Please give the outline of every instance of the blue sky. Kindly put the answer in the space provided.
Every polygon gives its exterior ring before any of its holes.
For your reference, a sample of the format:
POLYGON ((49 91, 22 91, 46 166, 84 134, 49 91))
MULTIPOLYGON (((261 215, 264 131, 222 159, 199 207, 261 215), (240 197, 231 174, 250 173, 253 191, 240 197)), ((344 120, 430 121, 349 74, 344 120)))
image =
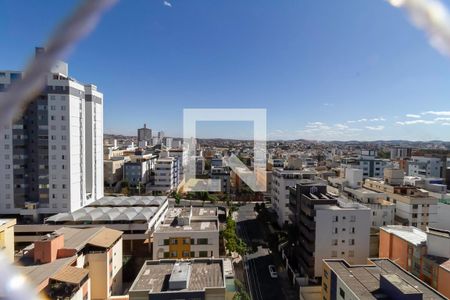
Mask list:
MULTIPOLYGON (((450 139, 450 59, 442 55, 429 45, 426 35, 412 25, 404 12, 381 0, 361 0, 331 1, 311 0, 281 1, 249 0, 243 1, 171 0, 171 7, 158 0, 133 0, 120 2, 106 14, 94 32, 79 44, 68 59, 70 75, 81 81, 95 83, 104 94, 105 132, 131 134, 144 123, 171 136, 182 136, 182 108, 266 108, 269 138, 293 138, 350 140, 403 139, 417 140, 450 139)), ((43 45, 55 26, 77 5, 77 1, 37 0, 0 1, 0 25, 2 36, 0 51, 0 69, 22 69, 33 53, 35 45, 43 45)), ((205 137, 230 137, 245 138, 251 136, 251 126, 244 124, 206 126, 199 132, 205 137)))

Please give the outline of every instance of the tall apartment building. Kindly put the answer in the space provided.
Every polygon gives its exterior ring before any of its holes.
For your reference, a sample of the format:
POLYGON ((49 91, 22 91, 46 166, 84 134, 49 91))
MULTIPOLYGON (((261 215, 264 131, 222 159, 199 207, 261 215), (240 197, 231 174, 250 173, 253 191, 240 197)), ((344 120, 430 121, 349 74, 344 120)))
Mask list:
POLYGON ((211 179, 216 180, 220 180, 220 191, 223 193, 229 194, 231 190, 231 176, 229 167, 224 166, 222 167, 213 167, 215 166, 211 167, 211 179))
MULTIPOLYGON (((81 83, 69 77, 68 64, 59 61, 46 76, 46 85, 42 92, 28 105, 12 124, 0 129, 0 179, 2 183, 0 187, 0 215, 20 215, 30 217, 36 220, 40 216, 73 211, 103 196, 103 96, 94 85, 81 83)), ((0 92, 4 92, 13 81, 21 78, 22 72, 0 71, 0 92)), ((36 55, 44 50, 38 47, 36 55)))
POLYGON ((165 220, 153 233, 153 259, 156 260, 165 258, 178 259, 182 259, 212 257, 219 257, 219 225, 217 208, 189 207, 191 208, 172 208, 168 210, 165 220))
POLYGON ((196 175, 204 175, 205 171, 205 160, 203 156, 195 156, 196 171, 196 175))
POLYGON ((169 137, 164 137, 163 142, 163 143, 165 147, 170 149, 171 147, 172 149, 173 138, 169 137))
POLYGON ((177 189, 179 184, 179 167, 180 169, 179 162, 180 162, 178 158, 170 157, 167 151, 162 151, 159 158, 157 160, 155 166, 155 181, 153 186, 149 187, 152 191, 163 192, 169 192, 173 191, 177 189))
POLYGON ((292 217, 293 223, 297 226, 299 233, 299 242, 296 247, 298 266, 312 281, 322 276, 322 260, 328 258, 344 258, 352 263, 364 263, 369 256, 370 234, 370 209, 358 203, 346 203, 326 193, 326 185, 319 183, 305 181, 293 187, 289 188, 291 209, 294 213, 292 217))
POLYGON ((176 160, 178 181, 181 182, 184 178, 184 169, 183 164, 185 160, 186 162, 187 156, 187 152, 182 149, 176 148, 178 149, 172 148, 168 150, 169 156, 175 158, 176 160))
POLYGON ((138 138, 138 143, 141 142, 146 142, 149 144, 153 143, 152 142, 152 129, 148 128, 147 127, 145 123, 143 128, 139 128, 137 132, 138 138))
POLYGON ((446 167, 447 165, 446 158, 440 157, 416 156, 412 156, 410 161, 408 161, 407 168, 407 174, 410 176, 417 176, 427 178, 425 177, 440 178, 446 178, 446 167))
POLYGON ((374 179, 366 179, 364 186, 367 189, 385 193, 387 196, 386 200, 396 204, 396 210, 395 223, 401 225, 411 225, 419 228, 425 230, 427 226, 435 227, 437 217, 437 209, 438 199, 430 196, 429 193, 421 189, 411 186, 407 186, 403 185, 403 171, 396 169, 386 169, 385 172, 384 180, 374 179))
POLYGON ((290 223, 290 219, 289 216, 291 213, 289 206, 289 187, 295 187, 295 185, 305 179, 314 179, 315 172, 295 170, 287 170, 280 168, 274 168, 272 172, 271 197, 272 208, 276 211, 277 215, 277 220, 280 227, 281 227, 285 224, 290 223))
POLYGON ((395 147, 391 149, 390 154, 390 159, 393 160, 401 160, 406 158, 410 158, 412 155, 412 148, 406 147, 395 147))

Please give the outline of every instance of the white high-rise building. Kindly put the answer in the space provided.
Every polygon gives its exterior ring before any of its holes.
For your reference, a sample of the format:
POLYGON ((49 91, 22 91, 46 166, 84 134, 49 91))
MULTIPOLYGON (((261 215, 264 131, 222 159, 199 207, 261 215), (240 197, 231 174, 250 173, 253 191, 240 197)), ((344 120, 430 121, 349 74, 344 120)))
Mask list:
MULTIPOLYGON (((0 214, 12 214, 32 217, 36 220, 39 215, 43 217, 51 214, 74 211, 103 196, 103 96, 94 85, 84 85, 68 76, 68 65, 60 61, 47 76, 46 85, 42 93, 31 102, 12 124, 0 129, 0 203, 0 214)), ((0 92, 4 92, 12 82, 22 76, 22 72, 0 71, 0 92)), ((37 55, 44 50, 37 48, 37 55)))
POLYGON ((280 227, 281 227, 285 224, 292 223, 288 216, 292 213, 289 207, 289 187, 295 187, 295 185, 305 179, 314 179, 315 172, 296 170, 285 170, 281 168, 275 168, 272 173, 271 198, 272 207, 276 211, 277 215, 277 220, 280 227))
POLYGON ((155 181, 154 185, 148 188, 153 191, 164 192, 171 192, 176 190, 178 186, 179 182, 179 161, 177 158, 169 156, 169 152, 165 150, 161 152, 159 157, 156 162, 155 167, 155 181))
POLYGON ((433 178, 444 178, 445 176, 446 162, 446 158, 436 157, 416 156, 412 156, 411 160, 408 163, 408 167, 407 174, 410 176, 416 176, 424 178, 430 177, 433 178))

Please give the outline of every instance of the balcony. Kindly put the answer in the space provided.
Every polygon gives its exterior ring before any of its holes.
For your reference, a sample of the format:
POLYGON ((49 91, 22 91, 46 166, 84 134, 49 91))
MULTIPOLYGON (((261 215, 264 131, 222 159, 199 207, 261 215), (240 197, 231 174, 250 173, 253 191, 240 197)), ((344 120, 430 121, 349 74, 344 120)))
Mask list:
POLYGON ((314 231, 316 227, 315 224, 315 222, 303 214, 300 214, 299 220, 301 224, 302 224, 308 228, 310 230, 314 231))

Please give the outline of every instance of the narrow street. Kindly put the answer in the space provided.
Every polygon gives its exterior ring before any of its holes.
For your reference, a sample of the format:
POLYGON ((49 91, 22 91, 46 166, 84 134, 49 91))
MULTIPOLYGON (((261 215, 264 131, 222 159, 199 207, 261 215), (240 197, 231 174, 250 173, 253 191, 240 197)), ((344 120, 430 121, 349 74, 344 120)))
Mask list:
POLYGON ((246 242, 249 247, 254 247, 257 251, 244 257, 244 267, 246 271, 246 278, 250 293, 253 300, 286 299, 295 299, 295 297, 287 296, 282 287, 281 278, 287 278, 280 272, 284 272, 279 268, 277 268, 278 273, 278 278, 271 278, 269 271, 269 265, 275 265, 274 259, 270 253, 269 249, 265 245, 264 229, 260 223, 256 218, 256 214, 254 211, 254 203, 239 207, 237 221, 238 235, 246 242))

